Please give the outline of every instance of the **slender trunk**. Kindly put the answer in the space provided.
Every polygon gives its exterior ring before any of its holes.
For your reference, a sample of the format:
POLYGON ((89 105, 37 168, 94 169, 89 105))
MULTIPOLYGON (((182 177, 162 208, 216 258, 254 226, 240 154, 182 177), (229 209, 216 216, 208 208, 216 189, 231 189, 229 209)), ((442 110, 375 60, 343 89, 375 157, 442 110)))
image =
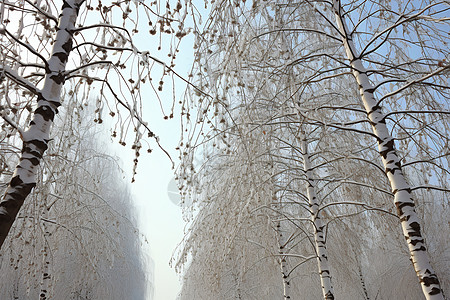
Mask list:
POLYGON ((242 294, 240 284, 241 282, 239 277, 238 274, 233 274, 234 279, 235 283, 236 290, 235 299, 242 299, 242 295, 240 294, 242 294))
POLYGON ((19 298, 19 286, 21 279, 18 275, 18 272, 14 272, 15 279, 14 283, 13 294, 13 300, 18 300, 19 298))
POLYGON ((324 235, 324 226, 320 217, 319 205, 315 189, 315 182, 311 165, 306 139, 302 139, 302 152, 306 177, 308 183, 307 192, 309 202, 311 217, 314 227, 314 237, 318 266, 322 287, 323 296, 325 300, 331 300, 335 299, 332 284, 332 278, 330 272, 328 261, 328 256, 326 246, 326 241, 324 235))
MULTIPOLYGON (((50 262, 50 258, 48 248, 48 239, 50 236, 49 228, 45 221, 43 221, 43 227, 44 237, 42 243, 42 248, 41 252, 42 258, 42 270, 41 287, 39 295, 39 300, 46 300, 50 299, 51 280, 50 269, 51 269, 50 262)), ((46 206, 47 205, 43 205, 43 212, 40 219, 48 219, 48 210, 46 206)))
POLYGON ((22 152, 19 163, 16 167, 15 171, 3 198, 0 204, 0 248, 6 238, 15 219, 24 201, 36 184, 36 173, 41 159, 48 146, 50 129, 55 115, 60 104, 60 93, 65 80, 65 69, 69 54, 72 49, 72 32, 75 26, 78 15, 79 9, 84 0, 64 0, 61 14, 59 18, 58 29, 55 41, 50 59, 46 63, 46 74, 43 88, 38 95, 38 104, 28 129, 22 136, 23 142, 22 152))
POLYGON ((365 282, 362 271, 361 266, 359 266, 359 274, 360 280, 364 295, 364 299, 366 300, 370 300, 367 289, 365 283, 365 282))
MULTIPOLYGON (((288 259, 287 255, 289 251, 287 247, 288 241, 286 226, 283 226, 282 221, 276 219, 280 217, 283 209, 283 199, 280 197, 278 202, 273 207, 278 213, 271 217, 272 222, 275 226, 275 230, 278 247, 278 251, 279 257, 278 261, 280 268, 283 286, 283 299, 286 300, 291 299, 291 278, 290 274, 291 270, 288 265, 288 259)), ((272 149, 277 149, 278 147, 277 142, 272 138, 273 131, 272 128, 266 136, 263 141, 267 148, 266 150, 268 154, 268 168, 271 172, 270 176, 271 180, 272 198, 273 200, 277 199, 276 191, 276 176, 275 174, 273 157, 271 153, 272 149)))
POLYGON ((394 202, 401 222, 403 233, 406 239, 414 268, 419 279, 426 299, 444 299, 438 278, 430 263, 429 255, 427 251, 425 242, 421 232, 421 222, 415 210, 415 204, 413 200, 410 186, 402 172, 401 163, 394 146, 394 139, 390 134, 386 124, 385 117, 374 95, 374 88, 371 84, 367 75, 367 71, 363 65, 346 25, 339 0, 334 0, 334 10, 338 26, 347 56, 351 64, 353 74, 359 86, 362 101, 373 129, 373 132, 377 138, 379 152, 389 181, 394 195, 394 202))
POLYGON ((277 240, 279 247, 279 253, 280 257, 279 260, 282 277, 283 283, 283 299, 288 300, 286 299, 291 299, 290 290, 290 273, 289 268, 287 265, 287 257, 285 256, 286 252, 285 248, 286 246, 286 239, 284 235, 283 236, 283 231, 281 227, 281 222, 277 220, 276 224, 276 228, 277 240))

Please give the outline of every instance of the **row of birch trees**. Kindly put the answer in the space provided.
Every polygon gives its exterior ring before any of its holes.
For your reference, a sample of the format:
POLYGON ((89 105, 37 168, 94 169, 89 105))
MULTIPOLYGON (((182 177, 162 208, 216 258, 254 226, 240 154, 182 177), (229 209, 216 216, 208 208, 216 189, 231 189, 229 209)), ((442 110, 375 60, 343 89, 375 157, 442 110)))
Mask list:
POLYGON ((214 1, 209 4, 210 13, 203 28, 196 28, 196 54, 192 77, 199 90, 191 90, 186 97, 183 117, 185 129, 180 148, 181 163, 177 171, 185 217, 190 226, 174 260, 175 266, 183 275, 182 299, 444 299, 450 285, 448 241, 449 187, 450 90, 448 85, 449 59, 450 5, 443 1, 335 1, 214 1))

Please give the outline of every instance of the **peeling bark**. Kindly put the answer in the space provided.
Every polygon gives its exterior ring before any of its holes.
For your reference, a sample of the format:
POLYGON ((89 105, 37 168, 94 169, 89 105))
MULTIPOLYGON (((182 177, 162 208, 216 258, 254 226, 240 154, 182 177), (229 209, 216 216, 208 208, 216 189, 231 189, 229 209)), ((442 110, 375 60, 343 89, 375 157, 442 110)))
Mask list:
POLYGON ((346 53, 351 65, 353 74, 358 84, 362 101, 378 143, 378 148, 385 170, 387 176, 394 194, 394 202, 397 209, 397 214, 400 219, 404 236, 407 242, 413 265, 422 287, 426 299, 438 299, 443 300, 444 298, 437 275, 431 266, 429 255, 427 251, 425 242, 421 232, 421 222, 415 210, 415 204, 412 197, 410 186, 402 172, 401 163, 396 151, 393 138, 388 130, 383 112, 374 95, 374 88, 370 82, 365 68, 360 58, 360 53, 357 51, 345 22, 341 6, 339 0, 334 0, 334 11, 338 27, 346 53))
POLYGON ((308 183, 307 194, 309 202, 311 217, 314 227, 314 237, 318 267, 321 281, 323 296, 324 300, 333 300, 335 299, 333 290, 331 273, 330 272, 328 261, 328 255, 324 233, 324 226, 320 217, 319 204, 315 189, 315 182, 313 176, 307 142, 304 138, 302 141, 302 152, 306 179, 308 183))
POLYGON ((48 147, 50 130, 54 117, 58 111, 57 109, 60 105, 60 96, 65 77, 64 73, 68 57, 72 49, 72 32, 75 27, 79 9, 84 0, 65 0, 63 3, 55 41, 50 59, 45 64, 46 75, 44 81, 43 89, 37 95, 37 100, 38 106, 34 112, 32 120, 27 131, 25 131, 22 137, 23 141, 22 153, 9 185, 0 204, 0 248, 4 242, 17 215, 27 196, 29 195, 36 184, 36 175, 39 163, 48 147))

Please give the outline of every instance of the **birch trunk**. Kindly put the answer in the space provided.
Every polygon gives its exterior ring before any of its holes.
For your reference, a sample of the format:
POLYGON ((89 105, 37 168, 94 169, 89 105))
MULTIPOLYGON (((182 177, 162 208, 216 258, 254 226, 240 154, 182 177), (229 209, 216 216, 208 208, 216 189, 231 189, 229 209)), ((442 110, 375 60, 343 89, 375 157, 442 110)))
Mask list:
MULTIPOLYGON (((48 239, 50 236, 49 228, 44 220, 42 225, 44 233, 44 237, 42 243, 42 248, 41 252, 42 258, 42 268, 41 289, 39 295, 39 300, 46 300, 50 299, 51 280, 50 269, 50 260, 48 248, 48 239)), ((48 210, 46 206, 47 205, 43 205, 42 219, 48 219, 48 210)))
POLYGON ((307 190, 307 194, 309 202, 311 217, 314 227, 314 237, 318 266, 322 287, 323 296, 325 300, 331 300, 335 299, 332 284, 332 280, 328 262, 328 256, 326 246, 326 241, 324 235, 324 226, 320 216, 319 205, 315 189, 315 182, 311 165, 306 139, 302 139, 302 152, 305 172, 308 185, 307 190))
POLYGON ((394 202, 397 209, 397 214, 401 222, 403 233, 406 239, 414 268, 419 279, 426 299, 433 300, 444 299, 438 278, 431 266, 429 257, 421 230, 421 222, 415 210, 415 204, 412 197, 410 186, 402 172, 401 163, 394 146, 394 139, 390 134, 386 124, 385 117, 374 95, 374 88, 370 82, 365 68, 353 42, 352 37, 345 23, 341 5, 339 0, 334 0, 333 4, 337 24, 346 53, 351 65, 353 74, 359 86, 361 98, 369 119, 372 126, 373 132, 377 138, 379 152, 389 181, 394 195, 394 202))
POLYGON ((36 175, 39 163, 48 147, 50 129, 53 122, 54 116, 58 113, 57 109, 60 105, 60 93, 65 80, 64 74, 69 55, 72 49, 72 32, 75 27, 79 9, 84 0, 63 0, 62 10, 59 20, 56 38, 50 58, 46 63, 46 74, 43 88, 38 95, 38 104, 28 129, 22 136, 23 142, 22 152, 19 163, 16 167, 15 171, 3 198, 0 204, 0 248, 6 238, 15 219, 24 201, 36 184, 36 175))
POLYGON ((277 240, 279 247, 279 253, 280 257, 279 260, 280 266, 283 282, 283 299, 288 300, 286 299, 291 299, 290 284, 290 273, 289 268, 287 265, 287 259, 285 255, 286 253, 285 249, 286 245, 286 239, 283 234, 283 231, 281 227, 281 222, 277 220, 276 224, 276 228, 277 240))
POLYGON ((359 266, 359 274, 360 280, 364 295, 364 299, 366 300, 370 300, 367 289, 365 283, 364 277, 362 271, 361 266, 359 266))

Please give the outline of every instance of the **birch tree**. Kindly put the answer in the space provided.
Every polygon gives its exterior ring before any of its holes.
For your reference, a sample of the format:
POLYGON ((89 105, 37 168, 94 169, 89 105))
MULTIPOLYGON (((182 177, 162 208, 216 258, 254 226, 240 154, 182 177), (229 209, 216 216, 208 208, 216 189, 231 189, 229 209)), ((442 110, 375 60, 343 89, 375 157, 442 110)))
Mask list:
MULTIPOLYGON (((337 26, 354 76, 359 86, 362 101, 376 137, 380 154, 395 197, 394 202, 397 208, 398 215, 402 223, 403 232, 409 247, 413 264, 422 286, 426 299, 443 299, 442 293, 438 278, 430 264, 430 261, 421 229, 421 222, 415 210, 415 204, 412 198, 411 189, 402 171, 400 159, 394 147, 394 139, 389 132, 386 122, 386 117, 374 95, 375 87, 370 81, 367 70, 361 60, 362 54, 356 49, 352 35, 346 24, 343 7, 339 1, 334 1, 333 5, 337 26)), ((367 44, 364 50, 375 51, 382 46, 392 30, 401 24, 413 19, 429 9, 434 14, 433 7, 440 5, 436 3, 419 9, 410 8, 392 25, 384 29, 367 44), (376 43, 375 48, 367 49, 376 43), (381 41, 374 42, 380 37, 381 41)), ((414 80, 382 98, 389 97, 407 88, 414 83, 423 82, 429 78, 443 72, 447 68, 438 66, 437 70, 414 80)), ((435 18, 433 22, 440 22, 435 18)), ((405 81, 400 78, 395 80, 405 81)))
MULTIPOLYGON (((51 126, 61 104, 61 91, 65 89, 70 94, 77 94, 82 104, 90 103, 96 108, 93 120, 101 124, 107 114, 116 120, 111 133, 125 146, 129 135, 135 136, 131 143, 136 155, 136 165, 142 145, 140 141, 144 135, 159 145, 159 139, 142 118, 142 92, 146 89, 153 92, 154 99, 161 101, 157 93, 173 85, 164 79, 177 76, 173 69, 180 41, 188 32, 183 23, 188 13, 187 4, 177 3, 174 7, 156 2, 147 4, 139 1, 128 1, 105 4, 100 1, 69 0, 71 1, 2 2, 0 35, 1 43, 1 114, 4 120, 3 127, 13 128, 13 134, 17 134, 23 142, 23 153, 0 205, 0 242, 4 241, 25 199, 35 185, 38 167, 51 139, 51 126), (155 36, 155 46, 149 44, 146 51, 139 50, 135 40, 139 34, 155 36), (161 60, 149 53, 153 50, 168 54, 168 60, 161 60), (172 37, 169 45, 161 45, 161 34, 172 37)), ((164 117, 173 117, 173 112, 163 112, 164 117)))

